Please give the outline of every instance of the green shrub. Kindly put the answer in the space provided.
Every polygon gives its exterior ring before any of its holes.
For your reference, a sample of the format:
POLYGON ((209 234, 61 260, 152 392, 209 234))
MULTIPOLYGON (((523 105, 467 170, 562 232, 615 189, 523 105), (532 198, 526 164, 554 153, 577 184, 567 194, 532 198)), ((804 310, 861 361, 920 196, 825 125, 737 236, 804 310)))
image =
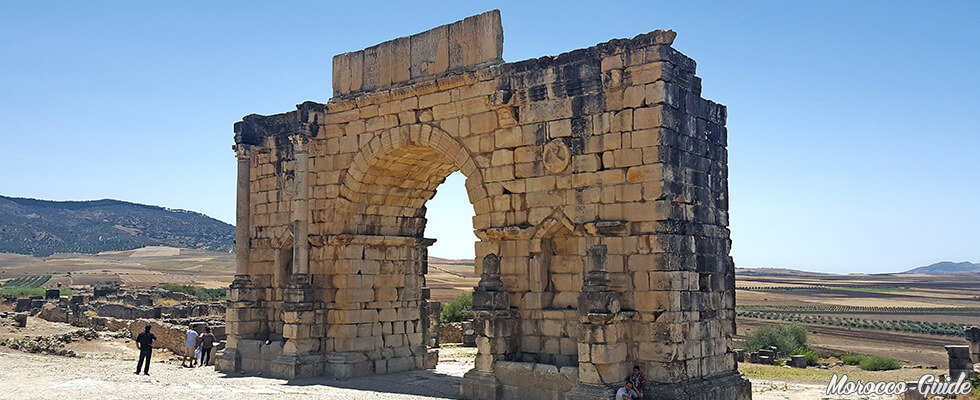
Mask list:
POLYGON ((859 365, 861 361, 868 357, 868 356, 857 354, 845 354, 840 357, 843 363, 847 365, 859 365))
POLYGON ((197 297, 197 298, 207 300, 222 300, 226 297, 227 289, 204 289, 198 288, 188 285, 180 285, 167 284, 160 286, 160 288, 171 292, 182 293, 197 297))
POLYGON ((860 361, 858 365, 860 369, 868 371, 879 371, 900 369, 901 363, 897 360, 893 358, 884 356, 869 356, 860 361))
POLYGON ((472 299, 472 292, 468 292, 460 295, 450 302, 442 307, 440 318, 441 322, 460 322, 469 318, 465 312, 473 308, 472 299))
POLYGON ((747 351, 752 352, 771 346, 776 346, 780 353, 787 354, 797 349, 804 349, 808 348, 808 342, 805 328, 798 325, 776 325, 761 328, 746 337, 745 342, 745 347, 747 351))
POLYGON ((818 354, 814 351, 802 348, 798 348, 791 353, 791 355, 802 355, 806 356, 807 364, 809 366, 815 366, 819 364, 819 360, 820 358, 818 354))
POLYGON ((967 380, 971 384, 973 389, 971 393, 974 395, 980 395, 980 376, 969 378, 967 380))

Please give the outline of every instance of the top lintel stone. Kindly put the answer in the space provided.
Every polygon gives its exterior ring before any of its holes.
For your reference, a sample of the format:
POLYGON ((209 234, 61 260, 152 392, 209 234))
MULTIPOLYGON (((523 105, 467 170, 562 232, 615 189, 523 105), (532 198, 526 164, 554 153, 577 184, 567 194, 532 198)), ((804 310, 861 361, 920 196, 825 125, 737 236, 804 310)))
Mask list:
POLYGON ((396 38, 362 50, 335 55, 333 59, 333 95, 337 96, 352 93, 371 91, 454 70, 464 70, 485 65, 502 63, 503 32, 499 10, 493 10, 407 37, 396 38))

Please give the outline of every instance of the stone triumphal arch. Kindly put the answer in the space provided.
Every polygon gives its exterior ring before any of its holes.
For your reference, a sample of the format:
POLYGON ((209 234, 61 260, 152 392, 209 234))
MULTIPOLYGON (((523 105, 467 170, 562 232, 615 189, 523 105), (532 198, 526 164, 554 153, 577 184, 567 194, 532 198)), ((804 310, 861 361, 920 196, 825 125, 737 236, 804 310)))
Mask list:
POLYGON ((429 346, 434 324, 424 276, 427 267, 426 202, 449 174, 461 170, 475 215, 471 223, 477 236, 475 269, 482 276, 473 298, 478 350, 475 366, 464 378, 460 396, 475 399, 520 398, 575 399, 611 398, 611 388, 622 382, 635 364, 643 368, 652 398, 701 399, 747 399, 749 383, 737 373, 730 341, 734 332, 734 266, 729 254, 726 107, 702 98, 694 61, 671 48, 674 32, 657 31, 559 55, 511 63, 501 60, 503 37, 499 12, 493 11, 333 58, 333 97, 325 104, 306 101, 291 112, 268 116, 250 115, 234 125, 238 161, 237 274, 229 292, 228 343, 218 362, 219 369, 258 372, 285 378, 317 376, 349 377, 435 367, 437 348, 429 346))

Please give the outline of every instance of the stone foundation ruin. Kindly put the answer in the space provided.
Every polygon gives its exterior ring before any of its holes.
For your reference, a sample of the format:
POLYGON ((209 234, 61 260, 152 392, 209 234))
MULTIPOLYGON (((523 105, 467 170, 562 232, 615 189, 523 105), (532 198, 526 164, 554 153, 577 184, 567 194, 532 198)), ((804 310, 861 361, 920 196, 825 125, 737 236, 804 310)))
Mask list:
POLYGON ((493 11, 333 58, 333 98, 327 103, 304 102, 295 111, 269 116, 249 115, 235 125, 238 178, 236 278, 230 289, 227 315, 228 343, 218 359, 219 370, 257 372, 288 378, 316 376, 350 377, 435 367, 437 348, 428 346, 434 325, 425 320, 431 309, 426 289, 427 249, 435 240, 424 238, 426 202, 449 174, 461 170, 475 215, 471 223, 477 236, 475 269, 482 277, 474 295, 473 328, 478 349, 474 369, 464 376, 460 396, 470 399, 529 398, 568 399, 607 399, 637 364, 647 378, 646 395, 661 399, 749 399, 751 385, 737 372, 733 350, 735 286, 729 239, 725 107, 700 97, 701 85, 692 60, 672 48, 674 31, 657 31, 559 55, 506 64, 501 58, 503 37, 499 11, 493 11))

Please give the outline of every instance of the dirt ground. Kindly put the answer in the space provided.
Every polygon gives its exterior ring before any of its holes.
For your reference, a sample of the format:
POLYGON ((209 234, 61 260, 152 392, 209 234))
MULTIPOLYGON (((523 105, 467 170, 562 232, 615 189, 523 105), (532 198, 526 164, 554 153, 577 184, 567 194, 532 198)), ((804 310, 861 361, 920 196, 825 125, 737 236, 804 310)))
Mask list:
MULTIPOLYGON (((0 380, 3 384, 0 399, 133 398, 232 399, 261 396, 282 396, 287 398, 372 399, 406 400, 413 399, 457 399, 463 374, 472 368, 476 348, 444 346, 440 351, 440 360, 437 369, 369 377, 346 379, 325 378, 290 380, 216 372, 213 368, 181 368, 179 359, 167 351, 154 352, 150 376, 134 375, 137 353, 131 339, 101 338, 95 340, 75 342, 67 345, 79 355, 73 358, 48 355, 30 354, 0 346, 0 380)), ((825 399, 826 384, 820 372, 803 378, 783 379, 752 379, 755 400, 786 400, 825 399)), ((79 329, 66 324, 49 322, 31 317, 26 328, 17 328, 0 323, 0 338, 61 334, 79 329)), ((781 367, 742 365, 749 376, 769 376, 782 373, 781 367)), ((902 375, 915 375, 917 371, 901 370, 902 375)))
MULTIPOLYGON (((2 399, 126 398, 239 399, 243 397, 272 396, 289 398, 370 399, 404 400, 417 399, 457 399, 462 375, 472 367, 473 349, 443 349, 437 369, 350 379, 315 379, 287 380, 216 372, 211 368, 186 369, 180 367, 178 361, 169 361, 157 353, 150 370, 150 376, 132 375, 135 361, 132 357, 114 358, 70 358, 29 354, 0 347, 0 379, 5 385, 0 395, 2 399)), ((754 400, 792 400, 837 399, 825 396, 826 383, 805 382, 790 380, 752 379, 754 400)), ((889 397, 871 397, 867 399, 892 399, 889 397)))

